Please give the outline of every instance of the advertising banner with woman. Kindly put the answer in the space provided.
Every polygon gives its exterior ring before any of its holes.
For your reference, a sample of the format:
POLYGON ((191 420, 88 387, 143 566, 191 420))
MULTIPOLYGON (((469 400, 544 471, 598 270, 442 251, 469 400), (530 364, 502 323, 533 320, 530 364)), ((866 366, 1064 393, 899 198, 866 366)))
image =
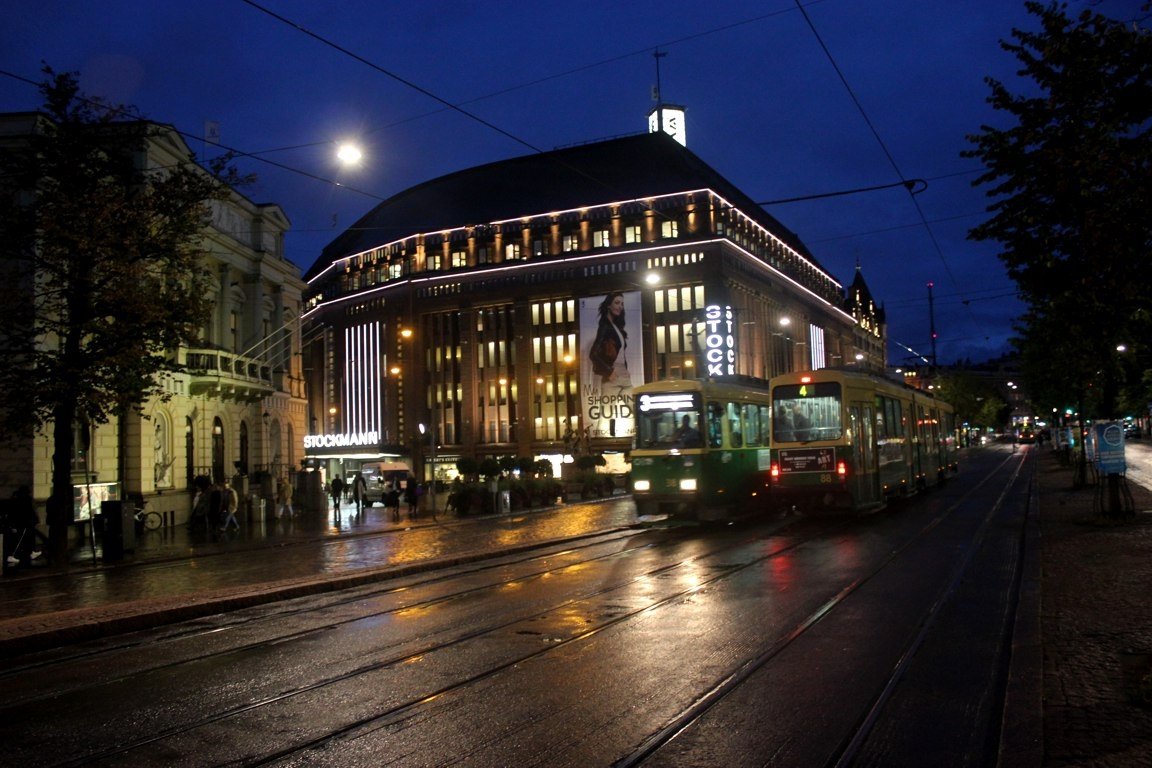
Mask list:
POLYGON ((581 398, 584 423, 589 437, 633 437, 635 430, 632 387, 643 383, 643 360, 640 292, 611 292, 610 294, 580 299, 581 364, 582 368, 581 398))

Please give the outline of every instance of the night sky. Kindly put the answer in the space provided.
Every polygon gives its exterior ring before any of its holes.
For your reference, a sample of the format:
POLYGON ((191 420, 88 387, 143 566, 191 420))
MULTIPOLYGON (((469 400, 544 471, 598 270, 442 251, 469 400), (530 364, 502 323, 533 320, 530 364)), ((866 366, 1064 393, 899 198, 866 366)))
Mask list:
MULTIPOLYGON (((801 237, 825 269, 847 286, 858 262, 875 297, 888 311, 891 363, 931 353, 927 283, 934 282, 938 361, 984 360, 1007 352, 1013 319, 1022 309, 993 245, 968 242, 966 232, 983 219, 987 198, 971 184, 981 168, 959 154, 982 124, 1009 125, 986 106, 988 75, 1022 90, 1015 59, 998 47, 1014 27, 1036 28, 1021 0, 805 0, 802 13, 794 0, 591 2, 429 0, 425 2, 278 0, 0 2, 0 112, 36 109, 41 65, 80 73, 84 92, 138 108, 145 117, 179 128, 199 155, 221 151, 203 141, 206 122, 219 124, 220 144, 249 154, 237 166, 260 177, 245 195, 281 206, 293 223, 286 254, 305 271, 328 242, 382 200, 420 182, 468 167, 537 151, 646 130, 659 52, 663 99, 687 107, 687 146, 801 237), (928 187, 913 197, 902 187, 788 203, 774 201, 886 185, 921 178, 928 187), (366 155, 358 168, 343 168, 334 157, 337 141, 360 141, 366 155)), ((1087 6, 1115 19, 1137 18, 1140 0, 1072 0, 1073 13, 1087 6)))

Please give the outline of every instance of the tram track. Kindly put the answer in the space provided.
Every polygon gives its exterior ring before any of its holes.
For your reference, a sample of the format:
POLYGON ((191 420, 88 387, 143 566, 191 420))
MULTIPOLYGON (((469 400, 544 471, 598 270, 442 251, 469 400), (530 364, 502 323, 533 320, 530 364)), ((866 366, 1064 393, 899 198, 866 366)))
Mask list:
MULTIPOLYGON (((497 632, 513 630, 518 625, 529 626, 538 619, 557 612, 576 602, 592 600, 627 588, 638 581, 657 579, 675 570, 713 558, 720 558, 764 536, 742 535, 732 542, 657 568, 646 570, 631 578, 602 586, 596 591, 582 593, 529 614, 491 622, 441 641, 433 642, 333 675, 320 678, 278 693, 244 702, 147 735, 132 738, 115 746, 77 756, 52 765, 73 766, 119 760, 128 755, 137 755, 153 746, 254 713, 383 670, 398 668, 433 654, 442 653, 497 632)), ((623 611, 582 632, 547 642, 531 652, 512 657, 430 692, 426 691, 373 714, 256 759, 244 759, 245 765, 265 765, 331 742, 406 717, 429 702, 465 690, 529 660, 591 638, 601 632, 686 597, 730 575, 735 570, 751 567, 806 544, 811 538, 799 538, 737 567, 720 566, 714 576, 697 581, 694 586, 673 592, 634 609, 623 611)), ((252 649, 275 644, 281 647, 327 629, 329 624, 310 631, 267 640, 142 671, 141 676, 194 663, 220 662, 228 656, 251 653, 252 649)), ((408 611, 505 587, 511 581, 539 578, 575 567, 573 562, 541 570, 532 575, 518 575, 481 587, 462 591, 394 609, 408 611)), ((604 558, 626 556, 636 552, 616 552, 581 561, 581 565, 604 558)), ((121 685, 131 683, 130 675, 113 681, 121 685)), ((552 553, 523 559, 529 561, 556 556, 552 553)), ((669 531, 676 539, 683 538, 683 529, 669 531)), ((346 602, 362 602, 366 595, 358 594, 346 602)), ((631 550, 660 546, 658 541, 631 550)), ((348 622, 365 620, 361 616, 348 622)))
MULTIPOLYGON (((516 616, 504 617, 389 655, 267 695, 259 696, 145 735, 134 734, 118 743, 99 747, 54 764, 69 765, 108 763, 158 764, 151 755, 177 753, 199 735, 228 723, 241 730, 248 730, 240 721, 367 677, 475 643, 497 633, 532 634, 532 623, 582 602, 603 598, 640 582, 655 582, 679 569, 697 565, 702 572, 689 587, 673 589, 627 608, 621 600, 615 610, 585 629, 560 637, 543 639, 537 646, 460 674, 441 685, 371 707, 362 717, 347 718, 335 727, 304 728, 288 743, 268 738, 265 748, 236 760, 251 766, 295 761, 337 742, 347 742, 419 719, 426 708, 461 695, 523 664, 577 645, 644 616, 683 601, 722 582, 829 535, 838 525, 825 525, 817 530, 789 531, 790 536, 757 555, 734 563, 731 554, 774 535, 754 531, 687 557, 646 570, 516 616)), ((997 473, 992 473, 950 506, 929 520, 871 570, 841 587, 755 657, 736 666, 616 765, 641 765, 685 731, 764 666, 842 606, 846 600, 955 511, 965 499, 979 492, 997 473)), ((515 575, 408 604, 252 643, 140 671, 139 680, 158 670, 172 671, 189 664, 223 664, 230 654, 245 654, 275 645, 290 652, 291 645, 334 628, 400 611, 420 610, 506 588, 510 583, 555 577, 563 571, 612 558, 623 558, 685 538, 682 531, 669 531, 669 538, 515 575)), ((465 573, 439 574, 405 586, 405 591, 511 565, 493 562, 465 573)), ((336 600, 334 605, 349 605, 395 594, 396 587, 390 586, 336 600)), ((561 550, 516 559, 519 565, 558 557, 561 550)), ((310 613, 302 608, 293 608, 268 620, 310 613)), ((587 551, 611 542, 596 541, 577 548, 587 551)), ((133 684, 134 675, 117 678, 117 684, 133 684)), ((851 742, 840 750, 841 755, 850 754, 851 742)), ((211 628, 192 633, 220 632, 211 628)), ((866 730, 866 720, 856 731, 866 730)))
MULTIPOLYGON (((968 498, 994 479, 994 472, 922 527, 919 531, 877 564, 871 572, 855 579, 795 625, 761 653, 732 670, 689 706, 670 720, 629 754, 614 763, 614 768, 627 768, 643 765, 683 734, 792 645, 801 640, 806 633, 841 607, 862 587, 892 565, 903 553, 911 548, 964 504, 968 498)), ((876 723, 880 712, 907 670, 909 662, 932 629, 941 608, 955 591, 988 527, 999 512, 1005 499, 1017 481, 1025 463, 1020 462, 1012 469, 1013 456, 1003 461, 999 469, 1012 468, 1011 478, 982 521, 978 535, 972 538, 966 550, 954 565, 945 585, 936 595, 917 632, 911 639, 869 706, 852 731, 843 738, 825 765, 829 768, 843 768, 854 764, 876 723)))

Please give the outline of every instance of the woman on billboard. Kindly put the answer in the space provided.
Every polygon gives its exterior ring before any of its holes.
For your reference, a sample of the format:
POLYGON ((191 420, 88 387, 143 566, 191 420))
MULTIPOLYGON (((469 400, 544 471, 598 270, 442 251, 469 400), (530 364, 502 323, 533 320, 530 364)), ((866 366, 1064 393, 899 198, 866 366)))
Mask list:
POLYGON ((596 334, 587 354, 592 370, 588 417, 593 437, 628 436, 631 428, 631 398, 632 378, 628 366, 625 298, 623 292, 612 292, 607 295, 598 307, 596 334))
POLYGON ((626 349, 628 336, 625 326, 626 315, 623 292, 614 292, 607 295, 599 307, 599 318, 596 337, 589 351, 589 358, 595 375, 600 377, 602 394, 619 394, 620 390, 631 387, 631 380, 627 365, 626 349))

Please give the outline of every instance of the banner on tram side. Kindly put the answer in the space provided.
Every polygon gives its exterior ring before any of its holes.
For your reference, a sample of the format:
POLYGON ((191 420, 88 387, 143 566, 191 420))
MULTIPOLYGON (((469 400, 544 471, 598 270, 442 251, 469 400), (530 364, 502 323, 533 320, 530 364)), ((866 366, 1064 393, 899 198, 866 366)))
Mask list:
POLYGON ((589 437, 632 437, 635 433, 633 387, 643 383, 643 351, 640 291, 610 293, 580 299, 581 377, 580 397, 584 426, 589 437))

